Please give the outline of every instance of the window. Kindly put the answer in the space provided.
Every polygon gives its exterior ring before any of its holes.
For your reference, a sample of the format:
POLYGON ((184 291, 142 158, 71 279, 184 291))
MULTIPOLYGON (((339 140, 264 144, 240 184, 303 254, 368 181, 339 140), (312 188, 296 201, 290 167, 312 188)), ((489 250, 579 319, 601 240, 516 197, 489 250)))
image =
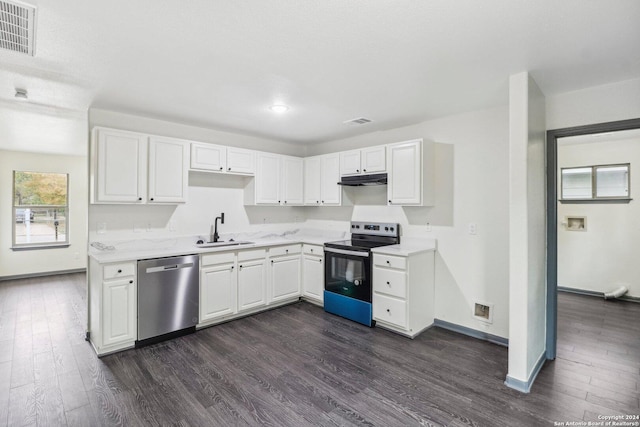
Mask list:
POLYGON ((13 242, 13 249, 61 246, 67 246, 69 241, 68 234, 68 174, 14 171, 13 178, 14 187, 13 210, 14 225, 13 242))
POLYGON ((580 200, 584 201, 603 200, 629 200, 630 196, 630 164, 617 164, 615 165, 603 165, 569 168, 563 168, 561 171, 561 201, 580 200))

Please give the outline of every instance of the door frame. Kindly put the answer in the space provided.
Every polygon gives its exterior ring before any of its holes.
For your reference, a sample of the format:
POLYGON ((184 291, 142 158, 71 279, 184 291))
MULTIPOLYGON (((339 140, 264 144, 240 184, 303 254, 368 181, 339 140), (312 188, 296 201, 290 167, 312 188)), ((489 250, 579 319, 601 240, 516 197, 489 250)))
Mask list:
POLYGON ((558 138, 573 136, 593 134, 635 129, 640 128, 640 118, 602 123, 559 129, 548 130, 546 140, 546 172, 547 196, 546 200, 547 210, 547 313, 546 340, 546 358, 552 360, 556 358, 557 332, 557 203, 558 199, 557 192, 557 142, 558 138))

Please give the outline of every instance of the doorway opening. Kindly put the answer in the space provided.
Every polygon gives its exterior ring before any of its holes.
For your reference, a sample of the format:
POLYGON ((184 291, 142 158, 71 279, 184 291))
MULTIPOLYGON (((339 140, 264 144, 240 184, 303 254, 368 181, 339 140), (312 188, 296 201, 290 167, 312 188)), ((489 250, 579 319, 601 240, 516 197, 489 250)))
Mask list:
MULTIPOLYGON (((551 360, 556 358, 557 350, 558 282, 558 179, 558 142, 560 138, 607 133, 627 130, 640 129, 640 118, 621 121, 611 122, 552 130, 547 131, 546 150, 547 198, 546 202, 547 208, 547 317, 546 340, 546 357, 551 360)), ((580 226, 585 227, 587 223, 582 218, 573 218, 573 224, 580 230, 580 226)))

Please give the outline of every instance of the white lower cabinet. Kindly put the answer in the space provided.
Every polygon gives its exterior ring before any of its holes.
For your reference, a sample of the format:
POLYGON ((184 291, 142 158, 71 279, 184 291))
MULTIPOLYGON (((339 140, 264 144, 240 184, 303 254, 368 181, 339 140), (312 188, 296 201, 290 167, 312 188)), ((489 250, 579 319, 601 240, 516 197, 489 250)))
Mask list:
POLYGON ((102 355, 134 346, 137 335, 137 310, 136 263, 132 262, 101 264, 93 260, 90 263, 89 304, 89 337, 98 355, 102 355))
POLYGON ((303 288, 302 295, 305 299, 321 304, 323 303, 324 287, 324 252, 322 246, 303 244, 302 267, 303 276, 302 283, 303 288))
POLYGON ((239 311, 246 310, 266 305, 266 289, 265 270, 266 260, 263 255, 262 259, 257 259, 238 261, 238 301, 239 311))
POLYGON ((373 249, 373 269, 372 273, 373 285, 373 318, 379 326, 389 329, 412 338, 434 323, 434 251, 426 251, 404 256, 391 255, 375 252, 382 249, 373 249))
POLYGON ((300 260, 301 244, 290 245, 270 248, 269 252, 270 260, 269 270, 270 286, 271 289, 270 302, 277 302, 297 297, 300 295, 300 283, 301 275, 300 260))
POLYGON ((237 282, 237 278, 234 253, 225 253, 212 255, 202 256, 201 261, 204 265, 201 266, 200 279, 200 302, 199 306, 200 314, 199 322, 203 323, 223 317, 235 314, 237 311, 237 298, 236 294, 237 282))

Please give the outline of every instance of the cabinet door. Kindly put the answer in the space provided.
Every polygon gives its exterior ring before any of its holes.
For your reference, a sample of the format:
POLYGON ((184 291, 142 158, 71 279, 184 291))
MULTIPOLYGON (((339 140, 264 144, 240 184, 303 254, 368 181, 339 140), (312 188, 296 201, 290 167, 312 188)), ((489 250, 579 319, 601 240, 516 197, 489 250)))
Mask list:
POLYGON ((349 175, 356 175, 361 173, 361 155, 360 150, 353 150, 353 151, 340 152, 340 172, 342 176, 349 175))
POLYGON ((321 159, 321 203, 324 205, 341 205, 342 187, 337 184, 340 180, 340 157, 338 153, 325 155, 321 159))
POLYGON ((226 263, 202 268, 200 278, 200 322, 203 322, 236 313, 237 312, 236 289, 236 280, 234 263, 226 263))
POLYGON ((297 157, 283 156, 281 162, 282 167, 281 184, 281 205, 299 205, 303 204, 303 182, 304 178, 303 167, 303 159, 297 157))
POLYGON ((323 257, 307 255, 303 255, 303 277, 304 295, 322 302, 323 301, 324 281, 324 272, 323 257))
POLYGON ((321 176, 322 172, 321 165, 321 157, 317 156, 313 157, 304 158, 304 205, 320 205, 321 199, 321 176))
POLYGON ((103 283, 103 344, 104 347, 129 341, 134 342, 137 336, 136 299, 136 287, 133 277, 108 281, 103 283))
POLYGON ((270 276, 272 293, 270 301, 275 302, 300 295, 300 256, 286 256, 284 257, 277 257, 270 260, 270 276))
POLYGON ((389 145, 390 169, 388 176, 388 200, 389 204, 400 205, 417 205, 421 204, 422 181, 421 160, 421 140, 416 140, 405 143, 389 145))
POLYGON ((263 153, 257 154, 257 163, 255 181, 255 204, 280 204, 279 194, 280 160, 280 156, 275 154, 263 153))
POLYGON ((151 137, 149 144, 149 167, 148 186, 149 190, 148 201, 152 203, 184 203, 187 199, 189 146, 187 142, 168 138, 151 137))
POLYGON ((96 169, 95 173, 95 202, 138 203, 146 201, 146 148, 147 136, 131 132, 104 129, 98 129, 93 147, 94 151, 96 169))
POLYGON ((227 160, 226 171, 232 173, 253 175, 255 172, 255 152, 250 150, 230 147, 227 147, 227 160))
POLYGON ((226 170, 226 147, 212 144, 205 144, 191 143, 191 150, 190 165, 191 169, 214 171, 222 172, 222 171, 226 170))
POLYGON ((263 259, 258 260, 244 261, 238 263, 238 310, 240 311, 266 305, 266 292, 265 265, 266 261, 263 259))
POLYGON ((377 147, 372 147, 361 150, 361 164, 363 173, 381 173, 386 171, 386 146, 375 146, 377 147))

